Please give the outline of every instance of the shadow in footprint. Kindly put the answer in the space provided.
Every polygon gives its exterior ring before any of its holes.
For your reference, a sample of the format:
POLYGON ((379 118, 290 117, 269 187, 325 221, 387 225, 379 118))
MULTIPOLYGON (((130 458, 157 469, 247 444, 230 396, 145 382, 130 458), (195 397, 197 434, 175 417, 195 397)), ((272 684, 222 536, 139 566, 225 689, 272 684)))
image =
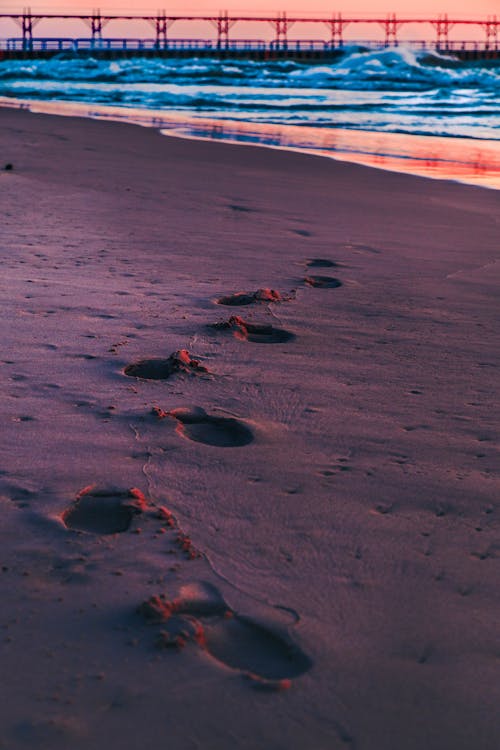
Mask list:
POLYGON ((238 316, 232 316, 228 321, 212 324, 211 327, 217 330, 232 330, 236 339, 247 341, 254 343, 284 343, 295 339, 295 335, 289 332, 284 329, 276 328, 270 325, 262 325, 249 323, 238 316))
POLYGON ((104 535, 123 532, 128 530, 135 515, 140 513, 147 507, 147 502, 143 494, 137 489, 124 490, 106 489, 98 489, 94 487, 89 487, 82 490, 77 496, 76 500, 61 516, 63 522, 68 529, 104 535))
POLYGON ((178 421, 177 432, 190 440, 217 447, 239 447, 251 443, 254 439, 253 433, 245 424, 234 418, 221 417, 208 415, 202 408, 188 409, 179 408, 165 413, 165 416, 170 416, 178 421))
POLYGON ((311 665, 309 658, 294 644, 283 637, 246 617, 234 613, 206 624, 204 630, 206 649, 216 659, 231 668, 246 672, 268 680, 279 680, 297 677, 309 669, 311 665))
POLYGON ((324 268, 337 267, 341 267, 341 264, 327 259, 316 258, 307 260, 307 266, 311 268, 324 268))
POLYGON ((130 377, 134 377, 152 380, 164 380, 178 373, 197 374, 208 373, 208 369, 200 364, 198 360, 192 359, 187 350, 179 350, 165 359, 157 358, 140 360, 125 367, 124 374, 130 377))
POLYGON ((255 211, 255 209, 239 204, 228 204, 227 207, 233 211, 238 212, 247 213, 251 213, 255 211))
POLYGON ((379 249, 372 246, 359 243, 346 243, 341 246, 347 250, 349 250, 358 253, 380 254, 382 251, 379 249))
POLYGON ((299 676, 310 669, 312 665, 311 659, 294 643, 287 633, 273 627, 268 627, 233 611, 227 604, 218 590, 209 583, 199 582, 182 587, 178 598, 170 600, 163 596, 151 597, 137 609, 148 622, 164 626, 157 643, 159 647, 183 647, 189 642, 195 642, 219 662, 228 667, 240 671, 254 679, 258 685, 264 683, 277 688, 284 687, 278 682, 299 676))
POLYGON ((242 292, 222 297, 217 300, 217 304, 229 306, 240 306, 252 304, 260 302, 267 303, 274 303, 283 301, 283 298, 280 293, 272 289, 264 288, 253 292, 242 292))
POLYGON ((306 284, 312 287, 317 288, 336 288, 342 286, 342 282, 336 278, 325 276, 321 276, 316 275, 312 276, 307 276, 304 280, 306 284))

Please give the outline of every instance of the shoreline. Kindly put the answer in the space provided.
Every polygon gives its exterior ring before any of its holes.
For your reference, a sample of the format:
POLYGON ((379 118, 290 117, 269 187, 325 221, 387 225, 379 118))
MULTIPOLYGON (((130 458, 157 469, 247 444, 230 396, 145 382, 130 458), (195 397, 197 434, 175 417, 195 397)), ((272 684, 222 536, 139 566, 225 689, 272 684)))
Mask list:
POLYGON ((59 101, 43 101, 0 97, 0 107, 29 110, 35 113, 82 117, 134 124, 157 129, 164 135, 188 139, 222 142, 240 145, 250 145, 277 150, 308 154, 389 171, 440 180, 447 180, 496 190, 500 189, 500 141, 437 136, 426 136, 356 130, 319 128, 310 126, 278 125, 226 119, 207 118, 180 112, 59 101))
POLYGON ((6 109, 0 110, 0 161, 14 168, 0 171, 3 229, 0 289, 4 444, 0 464, 2 612, 0 662, 10 681, 0 709, 0 744, 11 750, 100 750, 104 747, 236 750, 402 750, 496 750, 498 741, 497 600, 498 428, 498 193, 284 151, 161 137, 156 129, 6 109))

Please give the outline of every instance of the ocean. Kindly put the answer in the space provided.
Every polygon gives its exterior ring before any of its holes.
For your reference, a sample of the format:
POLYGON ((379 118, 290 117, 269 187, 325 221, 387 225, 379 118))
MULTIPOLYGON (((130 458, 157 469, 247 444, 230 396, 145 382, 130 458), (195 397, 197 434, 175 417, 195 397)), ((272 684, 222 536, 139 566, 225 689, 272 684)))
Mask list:
POLYGON ((6 60, 0 63, 0 93, 3 103, 29 101, 32 107, 46 103, 74 103, 87 106, 89 115, 125 118, 162 127, 165 133, 194 137, 210 138, 315 152, 370 164, 376 156, 380 167, 414 172, 433 176, 450 178, 500 188, 500 60, 465 62, 433 52, 400 47, 373 51, 346 48, 343 57, 329 64, 312 64, 290 61, 269 61, 141 58, 108 60, 63 55, 47 60, 6 60))

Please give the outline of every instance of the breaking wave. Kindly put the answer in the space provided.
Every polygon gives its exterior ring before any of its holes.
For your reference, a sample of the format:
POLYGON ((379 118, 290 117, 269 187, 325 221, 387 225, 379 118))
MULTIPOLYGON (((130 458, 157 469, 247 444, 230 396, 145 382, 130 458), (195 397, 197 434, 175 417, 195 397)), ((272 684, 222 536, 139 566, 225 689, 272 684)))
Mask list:
POLYGON ((443 135, 493 139, 500 139, 500 65, 498 61, 463 62, 434 52, 416 51, 401 47, 376 51, 348 48, 341 58, 330 64, 314 64, 289 61, 270 61, 262 62, 243 60, 137 58, 118 60, 101 60, 64 54, 45 60, 7 60, 0 63, 0 95, 9 97, 84 102, 180 111, 251 121, 327 127, 341 127, 431 135, 443 135))

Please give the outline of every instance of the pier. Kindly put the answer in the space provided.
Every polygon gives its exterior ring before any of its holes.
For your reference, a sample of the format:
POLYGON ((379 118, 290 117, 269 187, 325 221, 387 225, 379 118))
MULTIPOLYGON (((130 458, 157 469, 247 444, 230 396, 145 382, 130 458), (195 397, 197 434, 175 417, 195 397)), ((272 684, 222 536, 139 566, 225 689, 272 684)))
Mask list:
POLYGON ((401 18, 393 14, 377 17, 345 17, 338 13, 328 17, 306 16, 288 16, 284 11, 272 16, 237 16, 222 12, 216 15, 171 15, 164 11, 151 15, 102 14, 97 10, 87 14, 32 14, 28 8, 21 13, 0 13, 0 59, 44 58, 61 54, 88 55, 104 58, 144 56, 179 57, 212 57, 261 60, 276 59, 293 59, 323 62, 338 57, 346 46, 364 49, 380 49, 403 44, 417 49, 434 50, 466 60, 485 59, 500 60, 500 20, 495 16, 476 20, 452 18, 445 15, 429 18, 401 18), (86 36, 64 37, 36 36, 35 30, 40 31, 47 21, 79 22, 87 32, 86 36), (152 30, 153 35, 141 37, 104 37, 103 32, 117 22, 126 22, 135 31, 139 24, 152 30), (237 24, 241 27, 257 24, 274 32, 272 39, 251 39, 231 38, 231 32, 237 24), (170 34, 174 24, 193 25, 208 29, 205 38, 175 38, 170 34), (316 38, 291 38, 290 30, 298 26, 314 29, 316 38), (423 31, 421 39, 401 39, 401 30, 409 25, 423 31), (356 38, 356 27, 368 25, 375 33, 367 39, 356 38), (467 39, 462 41, 450 38, 451 29, 468 31, 467 39), (20 35, 4 35, 7 27, 19 29, 20 35), (324 38, 318 37, 324 30, 324 38))

